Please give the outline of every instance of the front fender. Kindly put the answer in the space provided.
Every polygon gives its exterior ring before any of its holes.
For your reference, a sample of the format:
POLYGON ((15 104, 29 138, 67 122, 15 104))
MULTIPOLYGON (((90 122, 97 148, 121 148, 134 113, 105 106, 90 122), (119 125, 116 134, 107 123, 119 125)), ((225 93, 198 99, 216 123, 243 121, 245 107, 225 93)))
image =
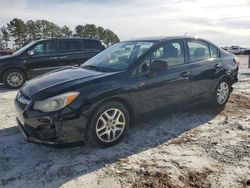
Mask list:
POLYGON ((83 105, 83 114, 87 116, 88 117, 90 117, 95 110, 102 104, 108 101, 110 101, 114 100, 120 102, 128 108, 128 110, 132 112, 131 116, 132 115, 134 117, 136 116, 133 106, 133 105, 129 98, 123 95, 115 94, 110 96, 104 97, 99 97, 94 100, 92 100, 96 102, 88 103, 88 105, 83 105))

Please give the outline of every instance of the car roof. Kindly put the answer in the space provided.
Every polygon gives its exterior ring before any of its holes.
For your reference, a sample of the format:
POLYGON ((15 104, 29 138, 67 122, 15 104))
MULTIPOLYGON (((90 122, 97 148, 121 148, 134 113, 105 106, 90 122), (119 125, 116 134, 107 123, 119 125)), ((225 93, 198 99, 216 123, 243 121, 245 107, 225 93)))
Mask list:
POLYGON ((135 39, 127 40, 128 41, 148 41, 157 42, 169 40, 180 39, 196 39, 205 40, 200 38, 189 36, 156 36, 154 37, 148 37, 135 39))
POLYGON ((157 42, 162 42, 170 40, 187 39, 200 40, 208 43, 214 45, 212 46, 216 46, 219 50, 220 49, 217 45, 210 41, 202 38, 189 36, 157 36, 159 37, 155 36, 157 37, 149 37, 134 39, 128 40, 124 42, 128 42, 138 41, 145 42, 154 42, 159 43, 157 42))
POLYGON ((89 38, 79 37, 65 38, 61 37, 63 38, 52 38, 40 39, 36 41, 41 41, 56 40, 63 40, 61 39, 66 40, 92 40, 100 42, 100 40, 98 39, 89 38))

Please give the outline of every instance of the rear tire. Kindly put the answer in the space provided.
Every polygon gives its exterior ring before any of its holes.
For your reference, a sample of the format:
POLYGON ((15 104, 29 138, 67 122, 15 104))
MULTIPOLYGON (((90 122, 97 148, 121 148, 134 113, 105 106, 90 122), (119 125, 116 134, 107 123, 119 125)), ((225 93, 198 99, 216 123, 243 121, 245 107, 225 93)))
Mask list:
POLYGON ((21 87, 22 87, 22 86, 26 81, 26 76, 24 72, 18 69, 10 69, 6 71, 5 71, 3 75, 3 82, 5 86, 11 89, 17 89, 21 87))
POLYGON ((93 114, 90 120, 90 125, 88 137, 90 143, 93 144, 98 144, 105 147, 112 146, 116 144, 121 141, 125 134, 127 130, 130 123, 130 119, 128 110, 127 109, 124 105, 119 102, 114 101, 110 101, 105 103, 98 107, 97 108, 95 112, 93 114))
POLYGON ((223 79, 219 81, 213 94, 212 99, 212 104, 217 107, 223 107, 227 102, 230 96, 231 89, 231 85, 229 81, 227 79, 223 79))

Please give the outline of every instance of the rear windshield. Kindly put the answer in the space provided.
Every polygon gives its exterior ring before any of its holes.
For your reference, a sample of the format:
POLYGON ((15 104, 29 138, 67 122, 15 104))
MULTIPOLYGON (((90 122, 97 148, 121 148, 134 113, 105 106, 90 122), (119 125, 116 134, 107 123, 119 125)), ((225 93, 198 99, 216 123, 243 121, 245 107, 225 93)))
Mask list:
POLYGON ((83 40, 83 45, 85 49, 94 49, 103 50, 104 48, 104 47, 101 43, 100 41, 94 40, 83 40))

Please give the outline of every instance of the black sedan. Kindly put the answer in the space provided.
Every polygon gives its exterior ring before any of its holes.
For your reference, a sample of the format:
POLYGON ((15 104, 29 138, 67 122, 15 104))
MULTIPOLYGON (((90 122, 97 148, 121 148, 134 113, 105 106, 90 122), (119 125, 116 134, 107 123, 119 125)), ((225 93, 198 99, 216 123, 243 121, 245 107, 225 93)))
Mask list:
POLYGON ((165 38, 148 38, 122 42, 116 44, 89 60, 80 67, 65 68, 36 78, 26 83, 16 96, 15 103, 18 114, 17 121, 21 131, 28 141, 46 144, 61 144, 84 141, 96 142, 104 146, 110 146, 119 142, 135 119, 140 116, 146 116, 153 113, 160 113, 174 110, 189 105, 208 103, 218 107, 224 106, 228 100, 233 85, 237 80, 239 61, 235 56, 204 40, 188 37, 167 37, 165 38))

